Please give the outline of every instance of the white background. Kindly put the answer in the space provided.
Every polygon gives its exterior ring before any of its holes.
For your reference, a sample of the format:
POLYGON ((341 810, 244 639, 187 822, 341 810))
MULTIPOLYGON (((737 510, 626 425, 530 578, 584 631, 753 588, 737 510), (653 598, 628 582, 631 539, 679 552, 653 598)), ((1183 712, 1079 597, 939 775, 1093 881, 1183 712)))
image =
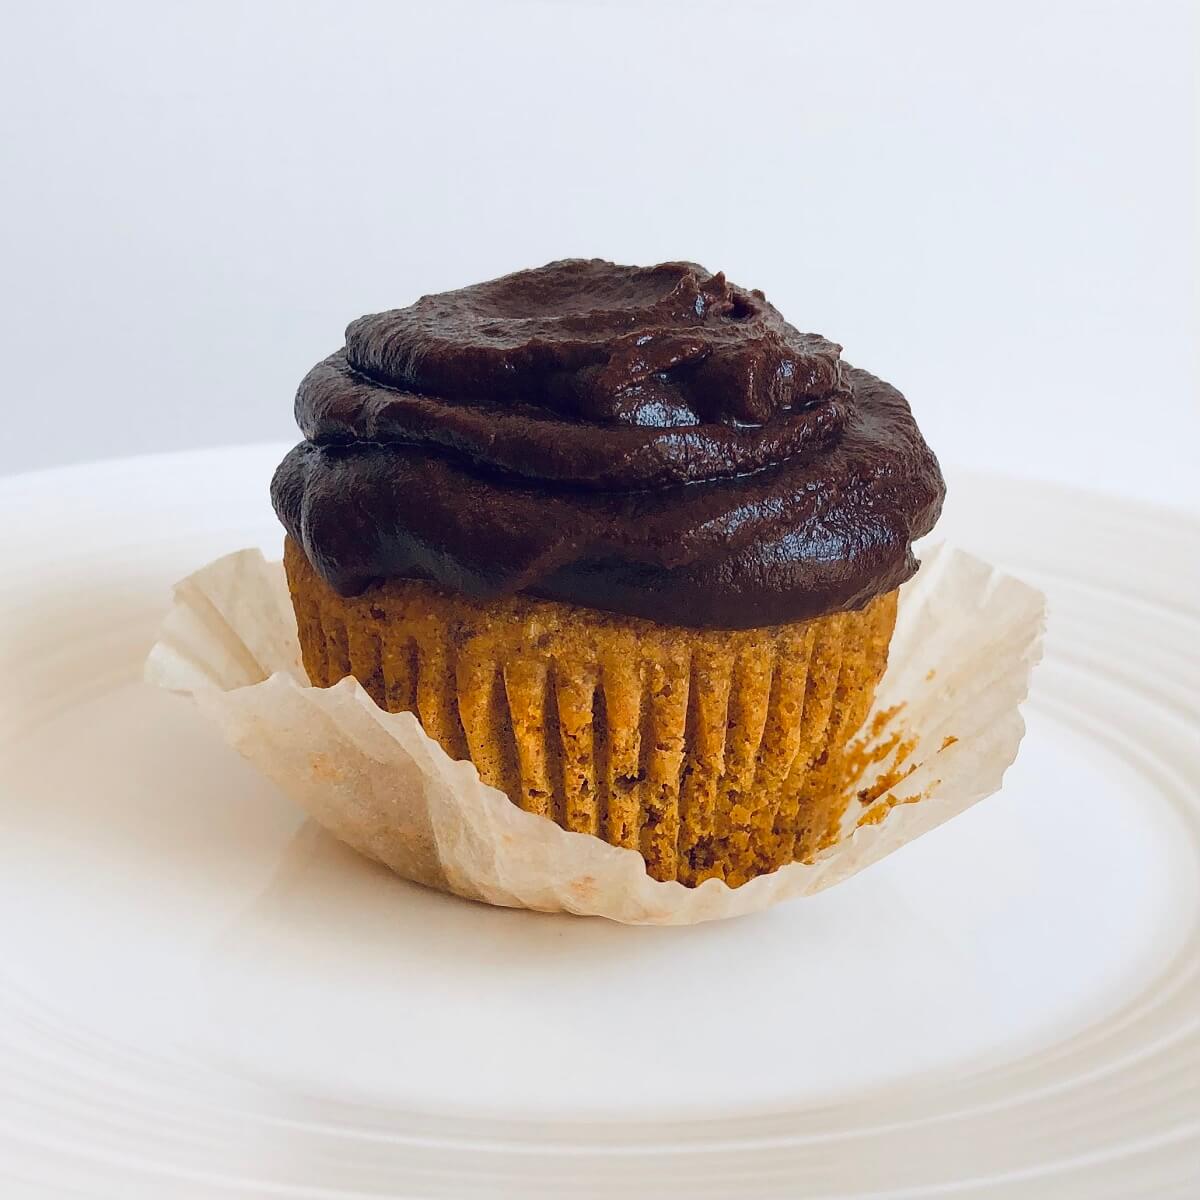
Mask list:
POLYGON ((350 317, 557 257, 594 254, 632 263, 689 257, 764 291, 794 323, 840 340, 848 357, 907 392, 929 440, 945 461, 1062 480, 1189 505, 1200 504, 1196 379, 1194 22, 1185 1, 1015 3, 520 2, 8 4, 0 56, 0 279, 0 472, 139 452, 292 437, 291 399, 305 369, 336 346, 350 317))

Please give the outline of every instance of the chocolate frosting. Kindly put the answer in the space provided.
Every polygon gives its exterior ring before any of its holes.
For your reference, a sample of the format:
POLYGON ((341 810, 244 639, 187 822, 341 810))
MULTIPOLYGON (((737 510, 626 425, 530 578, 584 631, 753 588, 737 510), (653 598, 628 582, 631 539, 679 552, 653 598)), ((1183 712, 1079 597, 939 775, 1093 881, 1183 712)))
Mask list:
POLYGON ((271 486, 276 511, 322 576, 341 594, 353 595, 380 578, 419 577, 481 599, 524 593, 690 627, 746 628, 856 608, 907 579, 916 568, 910 543, 933 527, 945 492, 940 472, 899 391, 840 360, 840 346, 789 326, 759 291, 743 290, 691 263, 627 268, 599 260, 569 260, 423 299, 410 307, 360 318, 348 327, 345 347, 316 366, 300 385, 295 412, 305 439, 282 463, 271 486))

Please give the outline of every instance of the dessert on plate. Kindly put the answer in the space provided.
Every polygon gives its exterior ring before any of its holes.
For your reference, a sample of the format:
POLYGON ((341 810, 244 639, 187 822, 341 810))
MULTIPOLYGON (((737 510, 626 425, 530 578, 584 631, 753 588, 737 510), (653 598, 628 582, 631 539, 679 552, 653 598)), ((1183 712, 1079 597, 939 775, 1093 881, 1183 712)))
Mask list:
POLYGON ((839 345, 793 328, 763 296, 687 262, 643 268, 568 259, 352 321, 344 347, 316 366, 300 384, 295 411, 304 439, 277 468, 271 495, 286 532, 285 562, 307 674, 320 687, 352 674, 384 710, 414 712, 427 734, 521 807, 571 830, 640 852, 651 877, 694 885, 715 876, 732 886, 817 852, 836 839, 846 799, 847 754, 885 667, 899 586, 918 569, 911 544, 935 524, 945 490, 938 466, 897 389, 841 360, 839 345))

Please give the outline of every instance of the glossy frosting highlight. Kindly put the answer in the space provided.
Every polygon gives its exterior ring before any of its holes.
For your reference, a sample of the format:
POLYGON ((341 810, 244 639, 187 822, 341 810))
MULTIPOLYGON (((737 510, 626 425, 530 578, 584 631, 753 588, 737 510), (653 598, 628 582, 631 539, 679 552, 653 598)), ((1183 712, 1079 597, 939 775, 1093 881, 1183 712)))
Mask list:
POLYGON ((305 439, 282 463, 272 487, 276 510, 322 576, 343 595, 392 577, 422 577, 481 599, 522 592, 675 624, 725 629, 770 624, 859 607, 915 571, 910 542, 933 526, 943 497, 942 478, 902 396, 888 385, 842 363, 838 345, 795 329, 762 297, 688 262, 634 269, 596 260, 571 260, 419 300, 408 308, 361 318, 349 326, 345 348, 318 364, 300 385, 295 412, 305 439))

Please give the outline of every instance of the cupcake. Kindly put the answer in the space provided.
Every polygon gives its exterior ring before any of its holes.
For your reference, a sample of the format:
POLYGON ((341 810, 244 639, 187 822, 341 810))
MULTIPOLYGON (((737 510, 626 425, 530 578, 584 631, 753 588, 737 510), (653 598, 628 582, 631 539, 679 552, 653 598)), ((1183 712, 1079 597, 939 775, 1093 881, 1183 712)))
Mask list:
POLYGON ((693 886, 715 876, 731 886, 813 855, 836 839, 846 804, 852 745, 886 665, 899 586, 918 569, 911 543, 934 526, 945 490, 938 466, 897 389, 842 361, 838 344, 794 329, 763 296, 687 262, 638 269, 598 260, 564 260, 353 321, 344 346, 305 376, 295 402, 303 440, 281 463, 271 490, 285 533, 285 565, 307 674, 321 688, 353 674, 382 709, 415 713, 426 733, 523 809, 642 855, 650 876, 693 886))

